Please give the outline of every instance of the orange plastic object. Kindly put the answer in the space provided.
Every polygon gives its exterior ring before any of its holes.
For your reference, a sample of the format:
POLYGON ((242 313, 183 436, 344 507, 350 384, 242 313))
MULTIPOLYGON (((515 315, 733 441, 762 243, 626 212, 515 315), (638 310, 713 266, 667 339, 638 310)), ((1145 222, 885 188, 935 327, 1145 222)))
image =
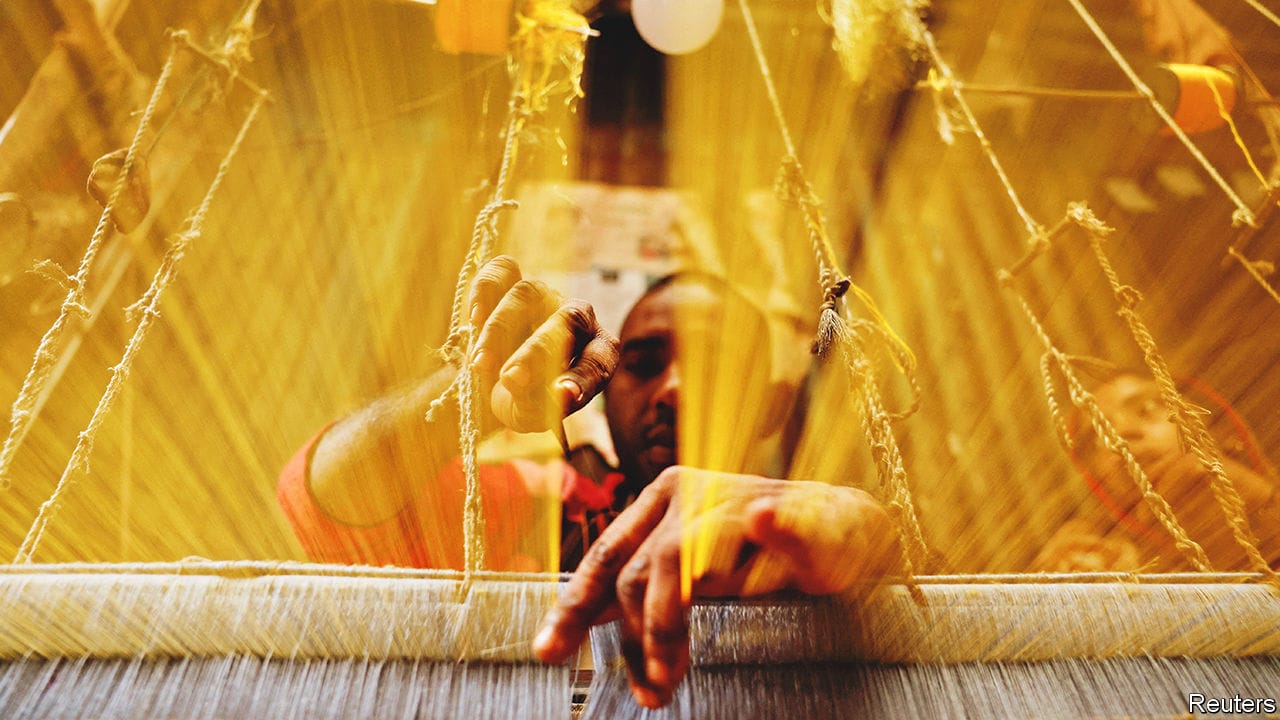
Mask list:
MULTIPOLYGON (((1176 101, 1165 105, 1173 108, 1173 120, 1185 133, 1192 134, 1214 130, 1226 124, 1222 113, 1230 114, 1234 108, 1237 100, 1236 78, 1224 70, 1211 66, 1180 64, 1163 64, 1161 68, 1171 74, 1176 83, 1176 101)), ((1159 132, 1171 136, 1172 132, 1167 126, 1159 132)))

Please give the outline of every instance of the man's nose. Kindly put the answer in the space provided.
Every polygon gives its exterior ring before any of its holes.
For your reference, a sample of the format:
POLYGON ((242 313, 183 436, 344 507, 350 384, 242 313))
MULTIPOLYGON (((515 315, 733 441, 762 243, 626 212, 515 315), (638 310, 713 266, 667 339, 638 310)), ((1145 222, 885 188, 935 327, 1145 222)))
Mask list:
POLYGON ((1112 420, 1117 433, 1125 440, 1130 442, 1142 439, 1144 435, 1143 423, 1135 418, 1128 417, 1124 415, 1120 415, 1112 420))
POLYGON ((654 396, 654 404, 660 407, 664 406, 674 410, 678 407, 678 398, 681 382, 681 374, 678 363, 672 361, 667 366, 661 378, 661 383, 654 396))

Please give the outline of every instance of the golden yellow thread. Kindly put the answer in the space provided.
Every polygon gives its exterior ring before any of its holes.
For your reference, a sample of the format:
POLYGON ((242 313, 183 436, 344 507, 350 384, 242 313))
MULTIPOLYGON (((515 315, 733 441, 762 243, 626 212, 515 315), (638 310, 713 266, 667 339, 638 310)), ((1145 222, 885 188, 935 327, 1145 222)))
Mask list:
MULTIPOLYGON (((926 558, 925 543, 907 481, 900 451, 892 430, 892 421, 896 416, 885 410, 874 375, 874 368, 863 347, 860 324, 851 330, 847 321, 834 307, 840 297, 850 290, 871 316, 877 329, 873 334, 888 344, 895 362, 909 377, 915 366, 915 356, 891 327, 870 296, 851 282, 839 267, 818 200, 804 174, 749 5, 746 0, 738 0, 744 22, 786 152, 778 181, 779 195, 800 206, 819 272, 819 281, 824 297, 814 349, 821 356, 829 348, 838 346, 849 374, 851 385, 861 404, 864 434, 875 458, 881 479, 890 490, 889 507, 895 515, 904 551, 905 572, 908 578, 913 575, 913 567, 922 565, 926 558)), ((913 394, 918 392, 918 385, 910 378, 913 394)), ((913 588, 913 595, 922 598, 913 588)))
POLYGON ((1227 110, 1215 83, 1210 79, 1205 82, 1212 94, 1220 116, 1224 120, 1231 132, 1235 142, 1261 185, 1265 188, 1269 188, 1270 184, 1261 171, 1254 160, 1252 155, 1240 134, 1232 116, 1227 110))
POLYGON ((42 505, 14 560, 15 563, 29 563, 44 533, 60 506, 59 502, 76 473, 88 471, 90 457, 97 432, 131 372, 133 361, 155 319, 159 316, 158 307, 162 294, 176 276, 177 268, 192 241, 200 237, 211 204, 244 140, 266 99, 266 94, 259 94, 242 123, 236 137, 229 146, 199 206, 186 222, 186 229, 177 234, 165 253, 150 285, 138 302, 137 325, 119 361, 112 369, 111 377, 85 429, 79 433, 75 447, 52 494, 42 505))

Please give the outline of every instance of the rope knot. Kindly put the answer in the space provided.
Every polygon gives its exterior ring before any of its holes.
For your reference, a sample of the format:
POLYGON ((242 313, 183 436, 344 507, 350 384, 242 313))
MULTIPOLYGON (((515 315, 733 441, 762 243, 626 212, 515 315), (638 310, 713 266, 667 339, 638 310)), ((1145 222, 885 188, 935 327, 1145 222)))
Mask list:
POLYGON ((834 310, 838 300, 846 294, 851 284, 850 278, 845 277, 837 280, 827 286, 824 292, 823 302, 820 306, 821 310, 834 310))
POLYGON ((468 322, 452 329, 438 352, 442 360, 453 367, 461 367, 465 358, 464 347, 469 346, 471 336, 474 330, 468 322))
POLYGON ((1129 285, 1120 285, 1115 292, 1115 296, 1120 304, 1127 310, 1133 310, 1142 302, 1143 297, 1140 291, 1129 285))
POLYGON ((1101 236, 1106 236, 1114 232, 1114 229, 1102 222, 1084 202, 1073 202, 1068 205, 1067 214, 1068 218, 1084 229, 1101 236))
POLYGON ((804 174, 799 159, 791 154, 784 156, 777 176, 775 180, 774 193, 781 201, 796 204, 817 206, 819 202, 804 174))
POLYGON ((1233 227, 1237 227, 1244 225, 1254 228, 1258 227, 1254 214, 1248 208, 1242 207, 1234 211, 1231 217, 1233 227))
POLYGON ((476 224, 482 226, 489 226, 494 220, 497 214, 502 210, 518 208, 519 205, 518 201, 510 199, 492 202, 484 206, 477 215, 476 224))

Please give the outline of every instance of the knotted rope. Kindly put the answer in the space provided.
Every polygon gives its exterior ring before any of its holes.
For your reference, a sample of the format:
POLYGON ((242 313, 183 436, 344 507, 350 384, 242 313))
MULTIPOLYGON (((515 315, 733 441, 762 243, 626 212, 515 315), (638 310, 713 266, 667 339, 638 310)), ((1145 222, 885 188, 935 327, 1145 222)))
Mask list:
POLYGON ((15 558, 13 563, 30 563, 48 525, 61 507, 60 501, 77 473, 87 473, 96 435, 107 414, 111 409, 131 371, 133 362, 151 326, 159 316, 158 307, 162 294, 176 276, 177 268, 191 243, 202 235, 204 223, 213 200, 224 181, 232 161, 239 151, 248 132, 268 97, 265 93, 259 93, 223 157, 217 171, 197 209, 186 219, 184 230, 176 235, 164 255, 151 283, 140 299, 130 309, 130 314, 136 319, 137 325, 119 361, 113 368, 107 385, 86 427, 79 433, 75 447, 52 494, 42 505, 15 558))
POLYGON ((892 421, 910 413, 917 403, 919 389, 914 377, 915 357, 884 317, 868 293, 853 283, 840 267, 826 225, 820 202, 804 174, 749 5, 746 0, 738 0, 746 28, 784 146, 785 152, 775 189, 782 200, 793 203, 800 209, 814 256, 822 298, 812 352, 825 359, 836 346, 850 376, 850 385, 863 412, 863 431, 877 464, 878 473, 889 493, 888 505, 896 520, 904 552, 905 573, 909 577, 926 562, 927 550, 908 484, 901 453, 892 429, 892 421), (891 413, 886 410, 866 344, 873 339, 887 346, 895 363, 908 378, 913 394, 912 408, 903 413, 891 413), (854 321, 852 329, 839 308, 839 301, 851 291, 872 319, 854 321))
POLYGON ((439 352, 442 359, 458 371, 453 380, 442 394, 430 402, 425 418, 430 423, 447 400, 456 400, 460 411, 459 442, 466 487, 464 506, 464 568, 468 578, 485 567, 484 519, 480 488, 478 459, 480 387, 469 363, 480 328, 472 327, 466 302, 477 271, 491 258, 498 235, 497 219, 500 211, 517 208, 519 203, 506 196, 517 159, 520 142, 530 118, 546 110, 555 96, 580 97, 585 42, 590 33, 585 18, 572 10, 567 0, 533 0, 526 14, 517 15, 518 30, 512 40, 513 49, 507 66, 512 82, 500 167, 488 203, 477 213, 468 250, 458 275, 451 307, 449 334, 439 352))

